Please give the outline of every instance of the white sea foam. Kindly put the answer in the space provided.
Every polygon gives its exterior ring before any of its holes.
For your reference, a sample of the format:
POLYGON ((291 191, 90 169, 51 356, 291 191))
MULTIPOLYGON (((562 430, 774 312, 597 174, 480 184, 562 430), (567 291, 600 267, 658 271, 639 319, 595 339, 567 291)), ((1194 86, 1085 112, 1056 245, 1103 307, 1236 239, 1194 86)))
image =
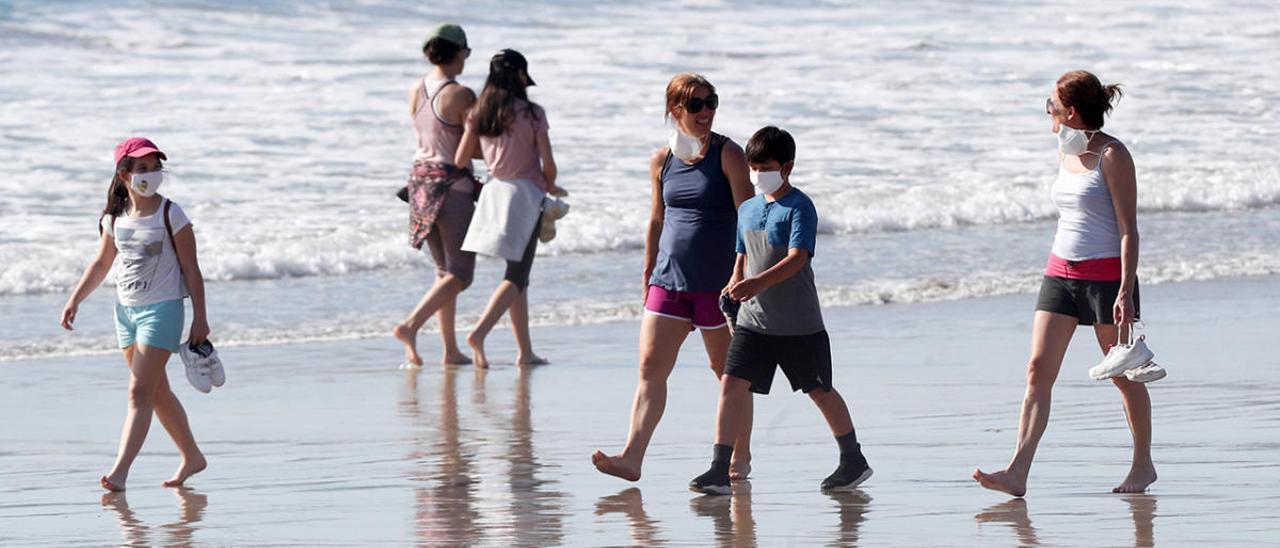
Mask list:
MULTIPOLYGON (((741 144, 759 126, 773 122, 793 132, 799 144, 795 182, 815 199, 822 218, 820 230, 858 252, 863 239, 892 243, 855 267, 862 284, 838 283, 823 292, 834 304, 964 297, 1025 288, 1026 277, 975 279, 973 262, 949 259, 979 248, 999 270, 1019 262, 1036 245, 993 245, 972 227, 1046 227, 1055 214, 1047 192, 1055 170, 1052 134, 1041 108, 1058 73, 1084 67, 1128 87, 1106 127, 1131 149, 1137 165, 1140 219, 1182 239, 1143 238, 1171 250, 1187 271, 1169 270, 1168 279, 1267 272, 1270 259, 1250 255, 1275 244, 1241 226, 1211 222, 1280 209, 1280 82, 1270 72, 1280 64, 1280 23, 1271 6, 1180 6, 1138 1, 1118 14, 1105 3, 1079 5, 1080 12, 1106 14, 1063 26, 1057 6, 981 2, 950 5, 885 2, 806 6, 704 2, 683 10, 680 18, 652 16, 670 6, 536 2, 525 10, 483 0, 453 7, 385 2, 223 3, 0 3, 0 143, 7 175, 0 179, 0 304, 70 290, 96 249, 94 221, 104 199, 113 145, 126 135, 148 134, 168 153, 175 178, 163 191, 185 207, 197 230, 204 273, 217 293, 230 281, 308 279, 422 270, 426 261, 406 245, 407 208, 391 195, 404 181, 413 145, 405 93, 426 68, 419 51, 424 32, 443 18, 463 22, 475 52, 461 82, 477 88, 483 81, 487 53, 506 46, 522 49, 539 84, 530 95, 547 108, 562 184, 571 190, 572 211, 543 255, 579 256, 565 268, 598 274, 583 284, 607 303, 617 299, 610 288, 639 285, 635 272, 591 270, 591 261, 639 263, 649 206, 648 157, 664 140, 662 87, 674 72, 694 69, 708 74, 722 98, 715 127, 741 144), (786 19, 787 32, 769 32, 760 22, 786 19)), ((587 299, 566 290, 556 294, 556 310, 580 309, 587 299)), ((1253 230, 1276 231, 1280 222, 1270 213, 1253 230)), ((235 341, 262 336, 247 328, 235 341)), ((1163 251, 1143 247, 1144 260, 1163 251)))

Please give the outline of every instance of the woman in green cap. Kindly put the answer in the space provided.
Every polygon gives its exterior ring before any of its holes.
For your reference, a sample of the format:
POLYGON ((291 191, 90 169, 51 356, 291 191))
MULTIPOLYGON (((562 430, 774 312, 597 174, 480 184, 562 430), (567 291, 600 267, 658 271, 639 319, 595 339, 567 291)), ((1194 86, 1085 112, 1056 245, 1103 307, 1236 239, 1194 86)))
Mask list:
POLYGON ((433 29, 422 49, 434 69, 416 82, 410 94, 410 110, 417 139, 417 149, 412 172, 407 183, 407 197, 410 204, 410 245, 419 250, 426 244, 437 266, 437 280, 409 316, 393 329, 394 336, 405 345, 406 361, 402 367, 419 367, 424 363, 416 348, 416 336, 423 324, 437 312, 444 350, 442 362, 446 364, 469 364, 472 360, 460 351, 455 338, 456 297, 472 283, 476 255, 460 249, 474 210, 475 185, 469 160, 464 165, 455 163, 455 155, 464 132, 463 124, 467 112, 476 101, 476 93, 454 80, 463 70, 471 51, 462 28, 452 23, 443 23, 433 29))

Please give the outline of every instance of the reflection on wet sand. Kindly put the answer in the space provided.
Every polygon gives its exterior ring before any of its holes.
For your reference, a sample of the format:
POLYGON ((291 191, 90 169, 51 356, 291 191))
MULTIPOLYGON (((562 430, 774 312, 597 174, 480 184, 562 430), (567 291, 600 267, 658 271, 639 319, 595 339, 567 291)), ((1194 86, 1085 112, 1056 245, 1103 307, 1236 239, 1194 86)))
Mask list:
MULTIPOLYGON (((473 477, 474 449, 460 439, 457 398, 457 373, 455 367, 445 367, 442 373, 438 418, 428 417, 419 403, 418 374, 407 373, 408 392, 400 407, 402 414, 412 419, 414 427, 427 427, 425 431, 417 432, 412 437, 414 449, 409 455, 415 467, 411 477, 422 485, 415 490, 415 526, 419 540, 426 544, 471 544, 479 540, 480 535, 477 523, 481 515, 474 507, 474 484, 478 482, 473 477)), ((478 372, 473 391, 484 392, 482 372, 478 372)))
POLYGON ((621 513, 626 516, 632 538, 637 545, 644 546, 666 545, 669 541, 662 537, 658 522, 650 518, 645 510, 642 493, 639 488, 631 487, 616 494, 600 498, 596 504, 595 516, 602 516, 612 513, 621 513))
POLYGON ((101 501, 102 506, 111 510, 115 513, 122 537, 122 546, 150 546, 154 544, 185 547, 195 545, 193 538, 196 529, 195 525, 202 520, 204 511, 208 503, 206 495, 185 487, 172 490, 178 499, 180 512, 178 521, 159 526, 158 532, 164 533, 156 542, 152 542, 152 530, 139 519, 127 502, 127 492, 111 492, 103 495, 101 501))
POLYGON ((873 500, 870 495, 859 489, 849 491, 834 491, 826 494, 838 503, 839 527, 833 541, 827 544, 834 546, 856 546, 859 538, 859 528, 866 518, 866 514, 870 512, 870 504, 873 500))
POLYGON ((751 512, 751 482, 745 480, 732 483, 732 496, 714 496, 706 495, 693 497, 690 502, 690 507, 697 516, 712 518, 716 545, 720 547, 753 547, 757 545, 756 532, 756 524, 751 512))
MULTIPOLYGON (((987 508, 974 517, 980 523, 1005 523, 1012 527, 1018 539, 1019 546, 1028 547, 1040 546, 1039 536, 1029 517, 1026 500, 1017 498, 987 508)), ((1123 495, 1122 500, 1128 503, 1134 525, 1134 546, 1138 548, 1154 546, 1154 518, 1156 514, 1156 497, 1148 494, 1123 495)))
POLYGON ((1121 497, 1129 504, 1135 528, 1135 536, 1134 547, 1155 547, 1154 534, 1154 520, 1157 508, 1156 497, 1148 494, 1132 494, 1121 497))
POLYGON ((418 382, 421 372, 407 374, 407 392, 400 404, 401 415, 411 420, 413 426, 412 477, 422 485, 415 489, 416 527, 419 542, 432 545, 471 545, 485 542, 520 545, 552 545, 564 543, 563 529, 565 494, 554 489, 556 482, 542 479, 543 470, 534 450, 530 387, 531 368, 520 368, 516 382, 509 427, 492 428, 489 421, 497 415, 490 409, 485 384, 488 371, 475 369, 470 401, 475 413, 466 417, 483 425, 462 425, 457 394, 458 368, 444 367, 442 374, 438 416, 434 417, 420 404, 418 382), (480 470, 491 470, 485 459, 510 463, 505 480, 510 496, 500 496, 483 485, 502 479, 483 476, 480 470), (506 449, 494 451, 495 434, 509 433, 506 449))
POLYGON ((981 524, 989 523, 1006 524, 1013 528, 1020 547, 1035 547, 1041 545, 1036 529, 1032 524, 1028 513, 1026 500, 1018 497, 1005 502, 990 506, 974 516, 976 520, 981 524))
POLYGON ((536 368, 530 367, 520 367, 516 387, 509 453, 511 466, 509 476, 511 494, 510 512, 514 520, 513 537, 517 546, 542 546, 559 545, 564 542, 563 529, 565 494, 553 488, 558 484, 553 480, 545 480, 538 477, 543 465, 537 459, 533 445, 533 430, 531 412, 530 378, 536 368))

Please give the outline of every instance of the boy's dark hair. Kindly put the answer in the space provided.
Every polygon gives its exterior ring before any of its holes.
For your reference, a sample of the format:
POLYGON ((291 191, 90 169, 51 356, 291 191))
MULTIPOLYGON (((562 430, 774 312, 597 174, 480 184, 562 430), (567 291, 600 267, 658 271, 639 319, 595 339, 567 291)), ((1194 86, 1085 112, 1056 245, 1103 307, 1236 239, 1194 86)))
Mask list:
POLYGON ((755 133, 747 143, 745 152, 748 163, 763 163, 773 159, 781 165, 784 165, 794 160, 796 147, 794 139, 789 133, 775 126, 766 126, 755 133))

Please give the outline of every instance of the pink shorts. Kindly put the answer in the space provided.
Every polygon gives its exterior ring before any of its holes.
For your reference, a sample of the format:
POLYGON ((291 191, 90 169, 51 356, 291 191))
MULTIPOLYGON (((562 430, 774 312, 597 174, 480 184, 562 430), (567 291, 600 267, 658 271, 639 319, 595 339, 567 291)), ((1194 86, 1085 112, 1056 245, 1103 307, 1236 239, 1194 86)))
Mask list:
POLYGON ((692 322, 693 326, 699 329, 718 329, 727 325, 727 321, 719 306, 719 293, 712 291, 671 291, 655 285, 650 285, 644 311, 649 314, 692 322))

